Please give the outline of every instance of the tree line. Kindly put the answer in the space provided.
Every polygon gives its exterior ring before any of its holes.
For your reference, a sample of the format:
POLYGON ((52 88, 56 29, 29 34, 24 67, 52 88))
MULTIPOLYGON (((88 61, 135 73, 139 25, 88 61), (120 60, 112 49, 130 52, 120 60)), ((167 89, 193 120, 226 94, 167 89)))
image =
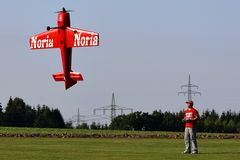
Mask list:
POLYGON ((12 100, 11 96, 5 108, 5 111, 3 111, 3 108, 0 104, 0 126, 4 126, 23 127, 27 127, 48 128, 64 128, 65 124, 62 116, 59 110, 57 109, 50 109, 48 106, 44 105, 40 106, 39 104, 36 108, 29 105, 24 102, 23 99, 17 97, 13 99, 12 100))
MULTIPOLYGON (((51 109, 45 105, 33 107, 25 103, 22 99, 17 97, 13 99, 10 97, 4 111, 0 102, 0 126, 28 127, 49 128, 73 128, 72 123, 67 121, 65 124, 63 117, 58 109, 51 109)), ((83 123, 76 127, 82 129, 103 129, 126 130, 134 130, 157 131, 165 131, 182 132, 184 129, 184 123, 182 122, 184 111, 182 110, 178 112, 168 112, 170 111, 163 112, 160 110, 156 110, 151 113, 143 112, 139 111, 125 115, 120 115, 114 118, 109 125, 93 122, 89 126, 87 123, 83 123)), ((198 132, 219 133, 240 133, 240 112, 237 113, 230 110, 220 114, 213 110, 206 110, 199 115, 199 119, 196 125, 198 132)))
MULTIPOLYGON (((183 110, 178 112, 172 113, 167 111, 163 113, 160 109, 159 111, 155 111, 151 114, 143 112, 136 112, 126 115, 120 115, 113 119, 109 127, 109 128, 119 130, 136 130, 157 131, 165 131, 182 132, 184 129, 184 125, 185 125, 182 121, 184 113, 183 110)), ((240 133, 240 113, 232 112, 231 110, 224 112, 220 115, 214 110, 208 110, 204 111, 200 116, 199 114, 199 119, 196 124, 197 132, 220 133, 240 133)))

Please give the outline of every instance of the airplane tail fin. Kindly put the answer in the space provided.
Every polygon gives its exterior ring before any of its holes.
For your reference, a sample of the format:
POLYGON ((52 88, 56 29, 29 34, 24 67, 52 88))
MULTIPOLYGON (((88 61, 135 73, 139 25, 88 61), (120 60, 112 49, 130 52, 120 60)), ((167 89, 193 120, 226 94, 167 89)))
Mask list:
POLYGON ((83 81, 83 78, 81 74, 77 72, 70 72, 70 74, 68 75, 64 75, 64 73, 61 73, 53 74, 53 77, 55 81, 65 81, 65 89, 67 89, 76 84, 78 80, 79 81, 83 81))

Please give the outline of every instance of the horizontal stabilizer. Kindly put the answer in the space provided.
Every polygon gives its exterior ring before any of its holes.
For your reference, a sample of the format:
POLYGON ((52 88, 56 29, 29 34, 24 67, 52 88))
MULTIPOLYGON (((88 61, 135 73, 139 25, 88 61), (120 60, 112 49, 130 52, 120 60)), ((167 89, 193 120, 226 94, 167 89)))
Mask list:
POLYGON ((75 80, 76 81, 83 81, 83 78, 81 74, 77 72, 70 72, 70 75, 71 79, 75 80))
POLYGON ((78 82, 76 81, 83 81, 83 78, 81 74, 77 72, 70 72, 70 74, 66 76, 65 77, 64 73, 61 73, 53 74, 53 77, 55 81, 65 81, 65 88, 67 89, 71 87, 72 86, 78 82))
MULTIPOLYGON (((80 73, 76 72, 70 72, 69 78, 76 81, 82 81, 83 79, 82 75, 80 73)), ((63 74, 65 73, 56 73, 58 74, 53 74, 53 77, 55 81, 65 81, 66 79, 65 75, 63 74)))
POLYGON ((56 73, 58 74, 53 74, 53 77, 55 81, 65 81, 64 73, 56 73))

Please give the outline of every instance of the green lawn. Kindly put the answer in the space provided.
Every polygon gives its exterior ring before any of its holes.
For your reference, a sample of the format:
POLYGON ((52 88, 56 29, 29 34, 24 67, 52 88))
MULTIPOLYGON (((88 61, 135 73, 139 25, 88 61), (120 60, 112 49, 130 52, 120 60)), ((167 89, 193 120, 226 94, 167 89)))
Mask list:
POLYGON ((182 155, 183 147, 183 140, 165 139, 117 139, 73 138, 63 139, 65 138, 0 138, 0 160, 71 160, 165 160, 163 159, 172 160, 179 160, 177 159, 192 160, 196 159, 203 160, 236 160, 240 158, 240 140, 199 140, 199 150, 200 154, 196 155, 182 155))

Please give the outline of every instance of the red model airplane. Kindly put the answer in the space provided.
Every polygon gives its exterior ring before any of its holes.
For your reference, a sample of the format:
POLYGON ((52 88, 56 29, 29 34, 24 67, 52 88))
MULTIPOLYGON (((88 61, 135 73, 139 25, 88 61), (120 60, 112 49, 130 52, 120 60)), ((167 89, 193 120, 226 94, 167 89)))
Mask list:
POLYGON ((58 22, 57 20, 58 27, 47 27, 47 31, 30 37, 30 45, 31 49, 41 49, 60 48, 62 61, 63 71, 62 73, 53 74, 53 78, 57 81, 64 81, 65 83, 65 89, 69 88, 77 83, 77 81, 82 81, 83 79, 82 75, 80 73, 74 72, 71 69, 72 53, 72 47, 84 47, 99 46, 99 34, 95 32, 83 30, 75 28, 71 28, 70 25, 70 16, 69 12, 64 9, 63 7, 62 11, 57 12, 58 14, 58 22))

